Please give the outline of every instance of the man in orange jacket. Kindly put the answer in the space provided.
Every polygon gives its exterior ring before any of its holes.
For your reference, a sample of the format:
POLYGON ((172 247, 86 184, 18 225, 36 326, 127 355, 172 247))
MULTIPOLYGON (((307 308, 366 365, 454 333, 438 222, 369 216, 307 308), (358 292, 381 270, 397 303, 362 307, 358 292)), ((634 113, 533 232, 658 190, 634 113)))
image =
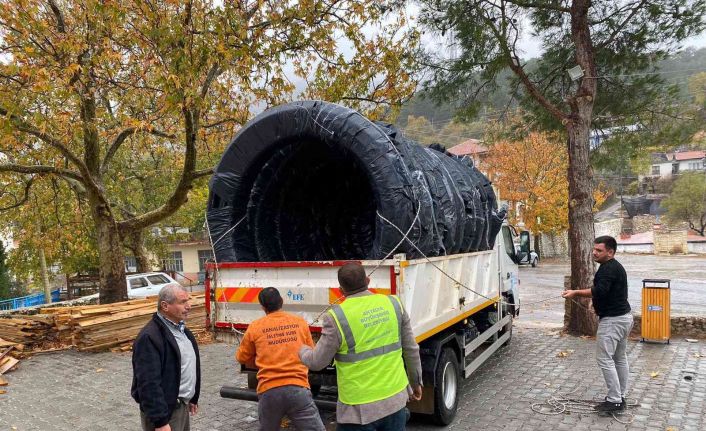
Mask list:
POLYGON ((307 322, 298 316, 281 311, 283 300, 278 290, 273 287, 267 287, 259 293, 258 299, 266 315, 250 323, 236 354, 236 359, 241 363, 253 368, 258 368, 258 411, 261 431, 279 430, 282 417, 286 415, 298 430, 326 430, 313 400, 308 379, 308 368, 299 361, 298 351, 302 345, 314 346, 307 322))

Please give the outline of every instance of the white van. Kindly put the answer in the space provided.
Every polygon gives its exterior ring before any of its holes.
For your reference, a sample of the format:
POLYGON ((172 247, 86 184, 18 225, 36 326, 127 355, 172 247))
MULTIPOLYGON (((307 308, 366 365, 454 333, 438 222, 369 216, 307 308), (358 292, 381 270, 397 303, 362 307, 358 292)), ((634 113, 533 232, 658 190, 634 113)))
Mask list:
POLYGON ((149 296, 157 295, 163 286, 172 283, 179 283, 167 274, 159 272, 152 272, 150 273, 144 273, 128 275, 126 278, 128 291, 128 296, 130 299, 139 298, 143 298, 149 296))

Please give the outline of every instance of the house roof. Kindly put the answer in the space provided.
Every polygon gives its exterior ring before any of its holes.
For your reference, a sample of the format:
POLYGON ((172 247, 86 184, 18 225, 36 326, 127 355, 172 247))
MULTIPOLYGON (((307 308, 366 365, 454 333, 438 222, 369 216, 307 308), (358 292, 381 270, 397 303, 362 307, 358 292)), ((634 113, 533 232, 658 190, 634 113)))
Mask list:
POLYGON ((674 153, 674 159, 678 161, 693 160, 698 159, 702 159, 706 157, 706 151, 688 151, 684 152, 680 152, 674 153))
POLYGON ((455 155, 461 156, 468 155, 476 155, 488 152, 488 149, 486 146, 482 145, 480 140, 474 139, 470 139, 448 149, 447 151, 455 155))

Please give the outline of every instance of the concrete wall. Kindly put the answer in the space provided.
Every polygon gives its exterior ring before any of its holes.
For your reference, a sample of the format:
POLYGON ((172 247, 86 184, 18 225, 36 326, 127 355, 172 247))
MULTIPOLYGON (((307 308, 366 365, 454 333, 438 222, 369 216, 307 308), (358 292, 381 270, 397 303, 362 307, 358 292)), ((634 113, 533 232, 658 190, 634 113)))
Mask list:
POLYGON ((617 251, 619 253, 626 253, 647 254, 654 254, 654 248, 653 244, 618 244, 617 251))
POLYGON ((687 239, 687 230, 672 230, 670 229, 662 228, 654 230, 654 250, 655 254, 684 254, 688 252, 687 239))
POLYGON ((617 239, 622 229, 622 218, 617 218, 610 220, 594 223, 595 235, 596 237, 606 235, 612 236, 617 239))
POLYGON ((653 227, 656 222, 656 217, 653 215, 639 215, 632 218, 632 233, 634 234, 647 232, 652 231, 653 227))
MULTIPOLYGON (((557 234, 550 234, 542 233, 540 237, 540 258, 547 257, 569 257, 568 231, 557 234)), ((596 237, 604 235, 609 235, 618 238, 622 228, 622 219, 614 219, 594 224, 595 233, 596 237)))
MULTIPOLYGON (((673 338, 677 336, 695 338, 706 338, 706 317, 700 316, 671 316, 671 337, 673 338)), ((634 314, 634 325, 631 335, 635 337, 641 337, 641 314, 634 314)))
POLYGON ((558 234, 548 234, 544 233, 540 234, 540 258, 553 257, 569 257, 568 232, 563 232, 558 234))

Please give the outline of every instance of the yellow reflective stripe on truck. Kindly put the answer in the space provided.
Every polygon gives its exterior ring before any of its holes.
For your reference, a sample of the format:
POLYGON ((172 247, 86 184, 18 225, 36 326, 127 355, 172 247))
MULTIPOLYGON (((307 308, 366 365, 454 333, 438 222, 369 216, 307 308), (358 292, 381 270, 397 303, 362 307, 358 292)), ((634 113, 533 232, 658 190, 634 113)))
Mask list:
POLYGON ((499 301, 499 297, 487 301, 454 318, 432 329, 421 334, 415 338, 416 342, 418 343, 434 335, 464 319, 465 319, 479 311, 499 301))

